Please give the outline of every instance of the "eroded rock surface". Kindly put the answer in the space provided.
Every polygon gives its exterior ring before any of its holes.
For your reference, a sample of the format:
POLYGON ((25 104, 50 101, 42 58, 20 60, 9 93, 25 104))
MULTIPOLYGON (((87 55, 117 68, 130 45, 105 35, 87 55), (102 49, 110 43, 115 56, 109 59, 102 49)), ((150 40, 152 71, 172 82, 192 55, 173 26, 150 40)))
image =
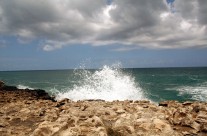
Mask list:
POLYGON ((25 90, 18 90, 8 91, 0 88, 0 136, 29 136, 27 135, 35 136, 152 136, 192 136, 207 136, 207 103, 201 102, 188 102, 180 103, 176 101, 168 101, 160 103, 159 106, 148 101, 118 101, 108 102, 100 100, 88 100, 75 102, 68 99, 66 99, 56 102, 48 94, 41 90, 36 90, 36 92, 27 89, 25 90))

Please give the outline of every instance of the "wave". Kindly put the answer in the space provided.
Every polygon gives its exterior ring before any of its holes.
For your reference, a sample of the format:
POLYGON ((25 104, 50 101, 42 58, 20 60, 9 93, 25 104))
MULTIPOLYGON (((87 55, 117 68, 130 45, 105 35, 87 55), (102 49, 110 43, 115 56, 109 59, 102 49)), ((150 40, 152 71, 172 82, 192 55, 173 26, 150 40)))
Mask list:
POLYGON ((135 79, 131 76, 127 74, 122 72, 119 68, 115 68, 107 66, 104 66, 102 69, 92 72, 88 70, 77 70, 75 71, 75 75, 81 77, 73 87, 67 89, 63 92, 58 92, 57 97, 58 101, 59 99, 68 98, 75 101, 79 100, 92 99, 100 99, 109 101, 118 100, 137 100, 144 99, 144 95, 142 90, 139 85, 135 81, 135 79))
POLYGON ((35 89, 28 86, 22 85, 21 84, 16 86, 18 87, 16 88, 21 89, 28 89, 33 90, 35 89))
POLYGON ((179 92, 180 97, 181 96, 186 94, 190 94, 193 100, 204 101, 206 101, 207 99, 207 86, 206 81, 205 83, 199 84, 196 86, 182 86, 175 89, 179 92))

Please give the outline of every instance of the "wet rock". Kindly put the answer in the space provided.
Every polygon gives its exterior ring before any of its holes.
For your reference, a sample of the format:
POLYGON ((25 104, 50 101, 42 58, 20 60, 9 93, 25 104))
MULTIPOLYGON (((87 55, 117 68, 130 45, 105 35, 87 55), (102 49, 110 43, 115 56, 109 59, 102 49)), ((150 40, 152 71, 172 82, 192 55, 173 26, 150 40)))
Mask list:
POLYGON ((60 107, 66 104, 66 103, 70 103, 71 101, 72 100, 66 98, 62 100, 57 102, 57 103, 56 107, 60 107))
POLYGON ((0 80, 0 89, 6 84, 4 82, 0 80))
POLYGON ((168 103, 166 102, 161 102, 160 101, 159 106, 167 107, 168 105, 168 103))
POLYGON ((11 86, 3 85, 0 89, 3 90, 10 91, 14 91, 18 89, 16 86, 11 86))

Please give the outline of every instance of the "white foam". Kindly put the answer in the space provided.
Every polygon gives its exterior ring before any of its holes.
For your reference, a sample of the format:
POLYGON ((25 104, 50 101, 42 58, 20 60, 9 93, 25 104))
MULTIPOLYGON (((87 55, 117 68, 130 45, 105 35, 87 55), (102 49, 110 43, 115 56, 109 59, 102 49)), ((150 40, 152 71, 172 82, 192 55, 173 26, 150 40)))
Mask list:
POLYGON ((33 90, 35 89, 28 86, 22 85, 21 84, 16 86, 18 87, 16 88, 21 89, 28 89, 33 90))
POLYGON ((178 92, 179 90, 179 95, 182 95, 180 96, 187 94, 188 94, 192 95, 192 99, 200 101, 207 101, 207 86, 205 82, 204 84, 203 84, 196 86, 183 86, 176 89, 178 92))
POLYGON ((57 99, 59 99, 68 98, 77 101, 75 100, 94 99, 101 99, 109 101, 116 100, 127 100, 125 99, 133 100, 137 100, 144 99, 144 96, 142 90, 139 86, 135 81, 133 77, 124 73, 118 69, 105 66, 104 65, 103 69, 97 70, 99 71, 92 72, 85 70, 77 72, 76 71, 76 75, 78 75, 82 77, 78 84, 74 85, 72 89, 68 89, 66 92, 60 93, 57 95, 57 99))

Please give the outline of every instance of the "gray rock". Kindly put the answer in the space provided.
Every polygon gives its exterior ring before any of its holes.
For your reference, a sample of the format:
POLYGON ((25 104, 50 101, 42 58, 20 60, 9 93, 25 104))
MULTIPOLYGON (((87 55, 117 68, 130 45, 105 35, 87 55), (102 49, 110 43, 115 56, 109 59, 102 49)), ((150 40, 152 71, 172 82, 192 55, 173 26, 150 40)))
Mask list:
POLYGON ((0 88, 1 88, 6 84, 4 82, 0 80, 0 88))

